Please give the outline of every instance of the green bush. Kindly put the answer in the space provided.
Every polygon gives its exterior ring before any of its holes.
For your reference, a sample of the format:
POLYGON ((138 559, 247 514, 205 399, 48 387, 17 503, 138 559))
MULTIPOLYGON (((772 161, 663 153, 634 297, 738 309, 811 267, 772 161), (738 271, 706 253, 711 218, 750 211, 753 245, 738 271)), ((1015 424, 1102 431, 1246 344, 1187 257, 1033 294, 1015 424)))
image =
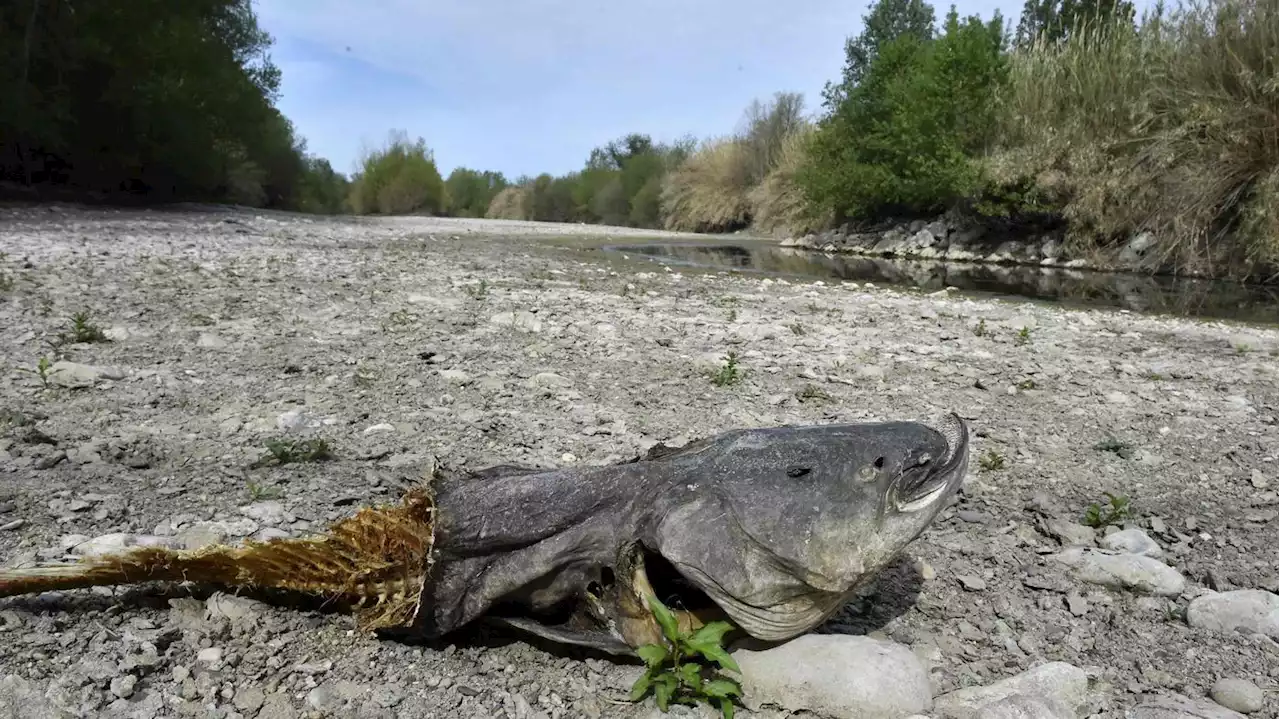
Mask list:
POLYGON ((437 214, 443 210, 444 198, 444 183, 434 161, 432 154, 421 138, 411 143, 403 132, 393 132, 384 148, 367 152, 361 161, 361 171, 351 186, 351 206, 357 214, 381 214, 386 215, 422 212, 437 214))
POLYGON ((445 181, 446 205, 449 214, 461 217, 484 217, 494 198, 509 184, 502 173, 488 171, 482 172, 459 166, 453 170, 445 181))
POLYGON ((969 196, 981 187, 980 165, 974 161, 989 141, 993 117, 992 102, 1005 73, 1005 58, 1002 53, 1003 23, 998 16, 988 24, 973 16, 961 21, 953 9, 946 19, 941 37, 923 38, 912 32, 878 42, 875 54, 859 76, 859 83, 842 91, 830 113, 821 120, 807 150, 809 160, 799 170, 796 178, 809 202, 840 219, 939 211, 969 196))

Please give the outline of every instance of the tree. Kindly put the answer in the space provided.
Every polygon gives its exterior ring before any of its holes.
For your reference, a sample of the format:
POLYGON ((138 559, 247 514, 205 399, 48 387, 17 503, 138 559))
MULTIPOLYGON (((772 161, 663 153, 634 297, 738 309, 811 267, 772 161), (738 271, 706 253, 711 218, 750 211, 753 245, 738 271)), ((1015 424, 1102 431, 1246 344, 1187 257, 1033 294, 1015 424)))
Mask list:
POLYGON ((878 0, 863 20, 863 31, 857 36, 846 40, 845 51, 846 58, 841 80, 838 84, 827 83, 823 92, 824 104, 828 109, 834 108, 851 91, 860 84, 879 53, 882 46, 904 35, 909 35, 925 42, 933 37, 935 20, 934 7, 923 0, 878 0))
POLYGON ((1025 47, 1039 39, 1051 43, 1062 42, 1083 23, 1097 24, 1112 21, 1123 21, 1132 26, 1135 15, 1134 5, 1127 0, 1026 0, 1015 35, 1015 45, 1025 47))

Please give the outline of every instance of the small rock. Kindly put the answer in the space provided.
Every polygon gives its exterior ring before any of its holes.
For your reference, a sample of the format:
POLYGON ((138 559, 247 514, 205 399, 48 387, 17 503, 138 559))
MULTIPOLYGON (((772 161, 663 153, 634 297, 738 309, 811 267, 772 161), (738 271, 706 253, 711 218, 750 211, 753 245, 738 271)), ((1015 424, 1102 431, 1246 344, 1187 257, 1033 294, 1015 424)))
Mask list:
POLYGON ((58 361, 53 364, 48 373, 49 380, 56 385, 69 388, 78 388, 91 387, 101 379, 115 380, 124 379, 125 373, 117 368, 92 366, 68 361, 58 361))
POLYGON ((957 578, 964 589, 968 591, 982 591, 986 589, 986 584, 984 580, 979 577, 972 575, 958 575, 957 578))
POLYGON ((1162 548, 1142 530, 1137 528, 1131 528, 1118 531, 1106 536, 1101 540, 1101 544, 1104 548, 1154 558, 1160 558, 1163 554, 1162 548))
POLYGON ((985 686, 966 687, 941 695, 934 700, 934 716, 938 719, 979 719, 988 716, 984 708, 994 703, 1019 695, 1044 699, 1046 704, 1053 703, 1050 707, 1060 705, 1065 713, 1057 716, 1074 717, 1080 706, 1086 703, 1088 687, 1088 677, 1084 670, 1064 662, 1049 662, 985 686))
POLYGON ((741 668, 744 699, 750 709, 757 712, 762 704, 774 704, 792 712, 804 710, 847 719, 895 719, 908 714, 929 711, 932 692, 928 672, 911 650, 899 644, 862 636, 831 634, 807 634, 773 648, 759 651, 739 650, 733 654, 741 668))
POLYGON ((111 680, 110 687, 111 693, 120 698, 126 699, 132 696, 135 690, 137 683, 137 678, 132 675, 117 676, 111 680))
POLYGON ((19 518, 8 522, 0 526, 0 531, 11 531, 19 529, 26 524, 26 519, 19 518))
POLYGON ((984 705, 979 708, 982 719, 1076 719, 1076 714, 1060 701, 1050 697, 1040 697, 1023 694, 1015 694, 984 705))
POLYGON ((94 538, 82 543, 78 544, 71 548, 71 554, 87 557, 117 552, 134 544, 134 535, 126 533, 113 533, 94 538))
POLYGON ((1241 631, 1264 634, 1274 640, 1280 638, 1276 619, 1280 609, 1280 595, 1265 590, 1243 589, 1207 594, 1197 597, 1189 603, 1186 615, 1187 621, 1190 626, 1222 633, 1241 631))
POLYGON ((564 388, 572 385, 572 381, 558 374, 550 372, 541 372, 532 376, 529 381, 529 384, 536 387, 549 387, 564 388))
POLYGON ((1223 678, 1215 682, 1211 689, 1210 694, 1214 701, 1226 708, 1239 712, 1247 714, 1259 711, 1263 708, 1264 697, 1262 691, 1252 683, 1246 680, 1237 678, 1223 678))
POLYGON ((1096 534, 1093 528, 1058 518, 1045 520, 1045 528, 1048 533, 1058 539, 1063 546, 1094 546, 1096 534))
POLYGON ((220 349, 228 346, 228 342, 214 333, 204 332, 199 335, 197 342, 197 346, 209 349, 220 349))
POLYGON ((224 650, 218 647, 208 647, 200 650, 197 654, 197 661, 203 664, 214 666, 221 664, 223 658, 224 650))
POLYGON ((1250 480, 1252 487, 1259 489, 1265 489, 1269 484, 1265 476, 1258 470, 1255 469, 1251 471, 1250 480))
POLYGON ((1066 601, 1068 609, 1072 615, 1077 617, 1085 615, 1088 611, 1088 602, 1083 596, 1075 592, 1073 592, 1067 596, 1066 601))
POLYGON ((380 433, 393 432, 396 430, 395 426, 389 423, 379 423, 371 426, 362 431, 364 435, 368 435, 380 433))
POLYGON ((1244 719, 1244 715, 1206 700, 1194 700, 1178 694, 1149 699, 1128 710, 1125 715, 1126 719, 1244 719))
POLYGON ((250 504, 239 508, 240 513, 264 526, 276 526, 290 521, 289 515, 280 501, 268 500, 250 504))
POLYGON ((1155 559, 1144 556, 1078 547, 1063 551, 1055 556, 1056 560, 1069 567, 1077 579, 1085 582, 1162 596, 1176 596, 1182 592, 1186 584, 1185 578, 1176 570, 1155 559))
POLYGON ((439 376, 447 383, 459 385, 466 385, 471 379, 469 374, 462 370, 456 369, 445 369, 439 371, 439 376))
POLYGON ((265 693, 261 688, 252 686, 242 686, 236 689, 232 702, 236 708, 251 715, 262 707, 265 702, 266 697, 265 693))

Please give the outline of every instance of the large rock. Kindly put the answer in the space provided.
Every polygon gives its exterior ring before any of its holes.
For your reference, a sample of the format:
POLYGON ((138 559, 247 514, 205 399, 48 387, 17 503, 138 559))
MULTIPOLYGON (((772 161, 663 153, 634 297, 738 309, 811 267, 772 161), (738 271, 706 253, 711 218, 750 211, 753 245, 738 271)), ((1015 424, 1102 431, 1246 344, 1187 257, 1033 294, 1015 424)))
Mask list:
POLYGON ((1038 697, 1022 694, 1016 694, 985 705, 981 709, 981 718, 986 719, 1076 719, 1076 713, 1059 700, 1049 697, 1038 697))
POLYGON ((760 651, 738 650, 733 655, 741 667, 744 703, 754 712, 767 703, 791 711, 808 711, 843 719, 894 719, 915 713, 928 712, 931 707, 932 688, 927 670, 911 649, 896 643, 862 636, 807 634, 779 646, 760 651))
POLYGON ((1140 555, 1081 547, 1066 550, 1054 556, 1056 560, 1069 568, 1074 576, 1082 581, 1118 589, 1123 589, 1160 596, 1176 596, 1184 590, 1186 582, 1184 577, 1176 570, 1156 559, 1140 555))
POLYGON ((1055 716, 1072 717, 1087 700, 1088 680, 1085 671, 1065 662, 1049 662, 989 685, 962 688, 937 697, 934 702, 934 719, 980 719, 991 716, 987 708, 1018 695, 1026 698, 1009 704, 998 710, 1006 712, 1003 716, 1051 717, 1055 716), (1039 700, 1039 709, 1060 714, 1032 714, 1028 704, 1036 703, 1030 700, 1039 700), (1020 708, 1025 712, 1021 715, 1010 713, 1020 708))
POLYGON ((47 375, 50 382, 56 385, 68 388, 84 388, 91 387, 101 380, 122 380, 127 374, 119 368, 94 366, 68 361, 57 361, 51 367, 47 375))
POLYGON ((1241 631, 1264 634, 1274 640, 1280 638, 1276 620, 1280 612, 1280 595, 1268 591, 1251 589, 1208 594, 1193 599, 1188 606, 1186 617, 1190 626, 1226 633, 1241 631))

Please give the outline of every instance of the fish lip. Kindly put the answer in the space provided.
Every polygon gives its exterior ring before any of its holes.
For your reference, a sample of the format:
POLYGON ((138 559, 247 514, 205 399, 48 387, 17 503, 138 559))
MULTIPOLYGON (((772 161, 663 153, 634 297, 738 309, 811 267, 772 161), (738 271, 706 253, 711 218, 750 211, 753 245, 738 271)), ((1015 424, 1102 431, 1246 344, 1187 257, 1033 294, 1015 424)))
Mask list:
POLYGON ((939 462, 928 466, 923 471, 903 475, 892 485, 889 498, 895 510, 901 512, 914 512, 932 505, 959 487, 967 472, 970 440, 967 422, 953 412, 945 416, 940 432, 946 440, 948 446, 947 455, 939 462))

